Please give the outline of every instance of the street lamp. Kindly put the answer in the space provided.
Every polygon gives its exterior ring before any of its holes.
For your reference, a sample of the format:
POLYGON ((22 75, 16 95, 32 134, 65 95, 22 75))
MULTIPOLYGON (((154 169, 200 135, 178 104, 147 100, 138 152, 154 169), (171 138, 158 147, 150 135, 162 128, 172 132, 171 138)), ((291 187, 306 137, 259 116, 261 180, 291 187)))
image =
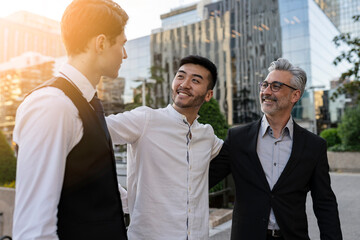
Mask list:
POLYGON ((139 77, 135 80, 133 81, 138 82, 142 82, 142 106, 146 106, 146 83, 156 83, 156 80, 155 79, 139 77))

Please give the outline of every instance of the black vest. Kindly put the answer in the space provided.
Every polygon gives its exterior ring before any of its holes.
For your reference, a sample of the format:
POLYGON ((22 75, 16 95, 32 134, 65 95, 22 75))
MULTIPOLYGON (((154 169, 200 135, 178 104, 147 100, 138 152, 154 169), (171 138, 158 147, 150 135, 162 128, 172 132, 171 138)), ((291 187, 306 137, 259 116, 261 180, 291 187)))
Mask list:
POLYGON ((96 240, 100 239, 115 240, 122 240, 127 239, 120 195, 118 188, 116 169, 114 156, 112 147, 108 142, 100 122, 96 114, 87 101, 77 89, 73 85, 63 78, 54 78, 40 87, 52 86, 61 89, 71 100, 79 111, 79 115, 83 124, 83 136, 79 143, 71 150, 66 159, 65 173, 63 185, 58 208, 58 215, 57 232, 60 239, 71 240, 96 240))

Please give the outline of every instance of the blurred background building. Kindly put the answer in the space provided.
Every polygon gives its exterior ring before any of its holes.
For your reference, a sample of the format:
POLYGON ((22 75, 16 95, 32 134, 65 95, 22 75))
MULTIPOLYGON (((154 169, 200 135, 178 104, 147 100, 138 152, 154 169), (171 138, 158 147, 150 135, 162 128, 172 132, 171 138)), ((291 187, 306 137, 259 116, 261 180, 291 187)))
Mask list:
MULTIPOLYGON (((280 57, 288 58, 294 65, 302 67, 308 74, 307 90, 302 99, 294 108, 293 115, 302 125, 312 131, 316 130, 315 119, 315 91, 330 89, 330 81, 338 78, 342 68, 333 66, 332 61, 340 54, 340 50, 335 48, 332 39, 341 32, 323 10, 329 8, 326 2, 318 2, 311 0, 273 0, 269 1, 253 0, 223 0, 219 1, 203 1, 195 6, 185 7, 183 11, 177 9, 167 14, 162 15, 163 29, 151 34, 151 65, 159 65, 167 70, 168 75, 163 75, 168 89, 171 85, 171 81, 180 59, 189 54, 198 54, 208 57, 218 66, 219 74, 219 81, 216 87, 214 96, 219 102, 221 110, 226 114, 229 125, 247 123, 259 118, 261 114, 258 98, 258 82, 264 80, 268 73, 267 69, 270 63, 280 57), (182 19, 187 17, 192 14, 193 23, 182 25, 182 19)), ((338 10, 339 1, 328 1, 334 11, 338 10)), ((170 102, 170 92, 162 96, 170 102)))
MULTIPOLYGON (((219 80, 214 90, 214 96, 217 100, 230 125, 239 125, 258 119, 261 115, 258 97, 258 83, 266 78, 268 65, 279 57, 287 58, 296 65, 301 67, 308 73, 308 81, 305 94, 293 111, 294 118, 303 126, 314 132, 319 132, 319 128, 325 128, 338 122, 345 107, 352 100, 343 95, 334 102, 328 99, 337 86, 336 82, 343 71, 348 67, 344 63, 336 67, 332 62, 342 49, 337 49, 332 41, 335 36, 344 32, 350 32, 359 37, 360 22, 354 23, 352 16, 360 14, 360 0, 202 0, 195 4, 183 5, 159 16, 162 22, 161 28, 152 30, 151 35, 127 41, 126 48, 129 57, 123 63, 116 80, 104 78, 98 87, 99 95, 103 102, 107 114, 121 112, 130 104, 134 102, 134 96, 142 96, 141 81, 156 79, 156 83, 147 85, 146 93, 153 100, 146 103, 151 107, 160 107, 171 103, 171 83, 181 58, 190 54, 198 54, 209 58, 218 66, 219 80)), ((59 67, 66 61, 65 50, 61 42, 59 22, 27 12, 22 11, 0 19, 0 129, 4 131, 10 142, 14 121, 16 108, 30 89, 55 75, 59 67)))
POLYGON ((36 52, 46 56, 58 57, 66 55, 65 49, 63 46, 60 35, 60 25, 57 21, 41 16, 24 11, 19 11, 5 18, 0 18, 0 63, 5 62, 26 52, 36 52))

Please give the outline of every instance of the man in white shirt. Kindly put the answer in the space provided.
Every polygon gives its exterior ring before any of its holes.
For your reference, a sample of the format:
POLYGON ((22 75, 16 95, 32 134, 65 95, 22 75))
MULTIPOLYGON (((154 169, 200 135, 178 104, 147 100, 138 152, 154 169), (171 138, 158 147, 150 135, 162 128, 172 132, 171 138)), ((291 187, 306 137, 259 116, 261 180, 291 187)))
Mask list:
POLYGON ((68 55, 68 63, 61 69, 58 77, 51 80, 29 94, 18 108, 13 138, 18 147, 16 190, 13 231, 14 240, 44 239, 48 240, 63 239, 72 240, 87 239, 127 239, 120 196, 117 185, 115 163, 111 142, 102 111, 101 104, 95 94, 101 76, 117 77, 122 60, 128 58, 124 46, 126 39, 124 28, 128 18, 126 12, 116 3, 111 0, 74 0, 64 12, 61 23, 62 36, 68 55))
POLYGON ((208 239, 209 230, 208 225, 208 170, 210 160, 218 154, 223 142, 215 136, 211 126, 201 124, 197 121, 199 109, 204 102, 210 100, 213 95, 213 90, 217 77, 217 70, 215 65, 207 59, 199 56, 188 56, 180 60, 180 67, 172 83, 172 94, 173 104, 161 109, 152 109, 145 107, 140 107, 132 111, 110 116, 106 119, 113 142, 117 144, 128 144, 127 179, 128 205, 130 216, 130 225, 128 229, 128 239, 133 240, 203 240, 208 239))

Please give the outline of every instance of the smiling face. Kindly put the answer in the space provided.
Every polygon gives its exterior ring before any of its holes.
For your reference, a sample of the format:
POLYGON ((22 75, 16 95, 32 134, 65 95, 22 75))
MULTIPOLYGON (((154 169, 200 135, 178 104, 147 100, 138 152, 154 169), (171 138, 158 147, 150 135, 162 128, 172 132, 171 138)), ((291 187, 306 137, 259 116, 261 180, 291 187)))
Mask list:
MULTIPOLYGON (((283 85, 279 91, 275 92, 271 91, 270 84, 266 89, 260 92, 260 96, 261 110, 268 116, 279 116, 290 115, 292 110, 293 105, 300 99, 300 90, 294 90, 290 88, 283 85)), ((276 81, 284 83, 292 87, 291 80, 293 76, 290 72, 286 71, 275 70, 270 72, 265 80, 269 83, 276 81)))
POLYGON ((193 109, 197 113, 204 101, 209 101, 213 95, 213 90, 209 89, 210 79, 210 72, 205 68, 200 65, 192 64, 183 64, 179 69, 173 81, 172 86, 172 99, 174 103, 173 105, 176 110, 181 113, 189 109, 193 109))

